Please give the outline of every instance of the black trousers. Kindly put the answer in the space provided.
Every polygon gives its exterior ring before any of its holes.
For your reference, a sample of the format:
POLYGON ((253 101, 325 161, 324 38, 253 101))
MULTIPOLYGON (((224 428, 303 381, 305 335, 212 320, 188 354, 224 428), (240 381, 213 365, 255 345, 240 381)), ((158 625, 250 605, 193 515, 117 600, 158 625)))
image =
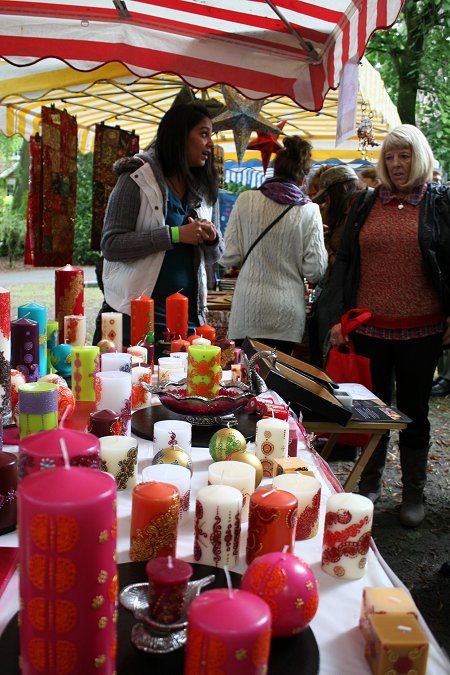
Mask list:
POLYGON ((442 349, 442 334, 408 340, 387 340, 370 337, 353 332, 352 339, 357 354, 369 357, 371 361, 372 388, 375 395, 388 405, 392 405, 394 390, 396 394, 396 407, 413 421, 400 433, 400 446, 417 450, 428 447, 430 440, 430 424, 428 418, 430 392, 437 363, 442 349))

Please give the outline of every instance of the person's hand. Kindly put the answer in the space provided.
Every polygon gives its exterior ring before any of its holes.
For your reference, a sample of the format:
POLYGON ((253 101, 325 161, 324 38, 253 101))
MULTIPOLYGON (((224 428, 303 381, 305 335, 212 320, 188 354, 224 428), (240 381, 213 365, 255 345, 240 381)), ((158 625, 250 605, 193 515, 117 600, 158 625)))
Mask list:
POLYGON ((213 223, 205 219, 197 219, 195 220, 189 216, 188 222, 179 228, 180 242, 193 245, 197 245, 208 242, 211 242, 215 240, 217 235, 216 229, 213 223))
POLYGON ((341 323, 336 323, 338 324, 333 325, 330 331, 330 343, 332 347, 338 347, 345 344, 348 340, 347 335, 344 339, 341 328, 341 323))
POLYGON ((447 317, 446 321, 447 325, 446 329, 444 332, 442 340, 442 344, 445 345, 449 345, 450 343, 450 317, 447 317))

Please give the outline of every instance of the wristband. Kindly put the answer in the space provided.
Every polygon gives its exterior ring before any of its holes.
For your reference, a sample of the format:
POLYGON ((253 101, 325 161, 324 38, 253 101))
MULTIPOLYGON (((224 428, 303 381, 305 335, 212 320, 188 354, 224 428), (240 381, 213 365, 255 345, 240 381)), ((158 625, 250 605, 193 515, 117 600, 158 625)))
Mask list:
POLYGON ((179 227, 172 227, 170 228, 171 234, 171 239, 173 244, 179 243, 180 242, 180 238, 179 227))

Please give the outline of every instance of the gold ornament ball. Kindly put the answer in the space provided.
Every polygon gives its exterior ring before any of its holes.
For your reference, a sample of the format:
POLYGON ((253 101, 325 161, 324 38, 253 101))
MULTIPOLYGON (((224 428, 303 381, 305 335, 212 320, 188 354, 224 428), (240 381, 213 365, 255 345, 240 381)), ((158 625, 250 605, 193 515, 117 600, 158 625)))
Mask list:
POLYGON ((113 341, 106 339, 102 339, 96 344, 99 348, 100 352, 100 354, 111 352, 115 352, 116 351, 116 347, 113 341))
POLYGON ((242 433, 235 429, 226 427, 228 428, 223 428, 214 433, 209 442, 209 451, 211 456, 214 461, 222 461, 227 459, 228 455, 234 452, 245 451, 247 445, 246 440, 242 433))
POLYGON ((157 452, 152 461, 152 465, 161 464, 171 464, 185 467, 189 470, 192 476, 193 470, 192 458, 188 453, 179 446, 176 446, 164 448, 157 452))
POLYGON ((239 451, 231 454, 227 456, 226 460, 238 461, 249 464, 254 467, 256 471, 255 482, 255 489, 259 485, 263 477, 263 467, 258 457, 254 454, 250 452, 244 451, 239 451))

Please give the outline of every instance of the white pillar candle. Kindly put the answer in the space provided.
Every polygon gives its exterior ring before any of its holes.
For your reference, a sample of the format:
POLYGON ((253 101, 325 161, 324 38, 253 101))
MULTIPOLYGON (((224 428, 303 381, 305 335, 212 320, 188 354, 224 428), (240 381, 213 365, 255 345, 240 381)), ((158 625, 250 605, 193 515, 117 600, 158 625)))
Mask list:
POLYGON ((121 313, 115 312, 107 312, 101 314, 101 331, 102 339, 106 339, 113 342, 118 352, 122 352, 123 342, 123 318, 121 313))
POLYGON ((225 485, 209 485, 200 489, 197 494, 195 512, 194 545, 194 560, 200 564, 221 567, 232 567, 236 565, 239 557, 239 547, 241 524, 241 512, 243 500, 241 492, 236 488, 225 485))
POLYGON ((132 411, 152 406, 152 395, 145 388, 141 386, 141 382, 144 382, 148 384, 152 384, 152 371, 151 367, 139 366, 134 366, 131 371, 132 385, 132 411))
POLYGON ((189 511, 190 501, 190 496, 191 474, 190 470, 184 467, 170 464, 160 464, 145 467, 142 472, 142 482, 154 481, 168 483, 177 487, 180 493, 180 520, 183 516, 183 514, 189 511))
POLYGON ((119 371, 98 372, 95 377, 96 407, 97 410, 112 410, 118 413, 123 435, 129 435, 131 427, 131 374, 119 371))
POLYGON ((75 346, 84 346, 86 342, 86 317, 82 315, 69 315, 64 317, 64 343, 75 346))
POLYGON ((141 363, 147 363, 147 354, 148 356, 147 350, 145 347, 138 345, 134 345, 136 346, 131 346, 127 348, 127 353, 131 353, 132 357, 136 357, 141 363))
POLYGON ((192 429, 192 425, 188 422, 179 420, 162 420, 154 423, 153 430, 153 441, 154 455, 165 448, 178 446, 188 453, 191 451, 192 429))
POLYGON ((101 466, 102 470, 112 475, 115 479, 118 490, 131 489, 137 484, 137 466, 138 444, 136 438, 125 436, 104 436, 99 439, 100 445, 101 466))
POLYGON ((211 341, 209 339, 199 336, 199 337, 192 339, 191 344, 194 345, 211 345, 211 341))
POLYGON ((182 368, 180 368, 180 363, 179 359, 168 357, 162 357, 158 359, 158 383, 164 383, 170 381, 175 381, 173 378, 173 373, 177 370, 177 379, 183 379, 184 373, 178 378, 179 373, 182 368))
POLYGON ((132 365, 132 358, 131 354, 119 352, 109 352, 101 354, 101 372, 112 371, 121 371, 127 373, 131 373, 132 365))
POLYGON ((188 354, 187 352, 174 352, 172 353, 171 354, 171 358, 178 359, 182 362, 183 366, 183 368, 185 371, 187 370, 188 354))
POLYGON ((324 535, 322 553, 322 569, 330 575, 346 579, 361 579, 364 575, 367 563, 367 554, 370 542, 373 516, 373 503, 367 498, 361 495, 345 493, 339 493, 332 496, 327 500, 324 535))
POLYGON ((288 455, 289 433, 289 425, 286 421, 275 418, 263 418, 256 423, 255 453, 262 463, 264 476, 271 477, 274 475, 273 464, 273 460, 279 458, 286 458, 288 455))
POLYGON ((312 476, 305 476, 300 474, 290 473, 274 477, 273 481, 273 485, 294 495, 298 501, 298 517, 296 529, 296 540, 305 540, 311 538, 317 534, 319 521, 321 490, 321 482, 312 476))
POLYGON ((252 465, 237 461, 228 460, 215 462, 210 465, 208 469, 208 483, 212 485, 217 484, 227 485, 237 488, 241 492, 243 499, 243 504, 241 514, 241 522, 247 522, 249 509, 250 495, 254 492, 256 476, 256 470, 252 465))

